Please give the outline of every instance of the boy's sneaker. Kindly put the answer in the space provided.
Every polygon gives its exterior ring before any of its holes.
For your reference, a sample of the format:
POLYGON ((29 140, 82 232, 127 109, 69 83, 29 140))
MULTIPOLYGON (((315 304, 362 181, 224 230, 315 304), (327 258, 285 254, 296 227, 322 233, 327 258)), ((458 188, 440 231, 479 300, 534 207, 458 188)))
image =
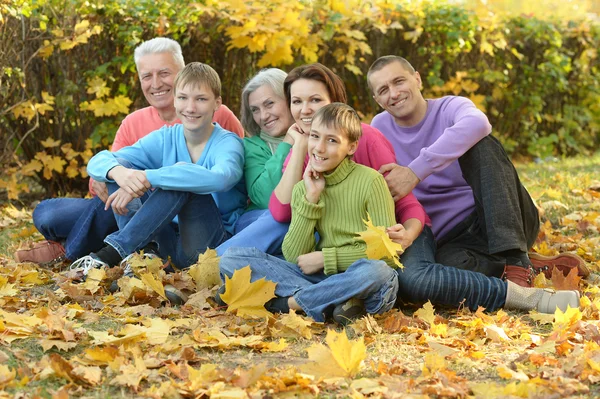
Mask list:
POLYGON ((553 269, 556 268, 562 272, 566 276, 572 269, 576 268, 578 271, 578 275, 584 278, 589 276, 590 272, 586 265, 584 260, 578 255, 570 253, 565 253, 554 256, 546 256, 531 252, 529 255, 530 260, 536 273, 541 273, 542 271, 549 280, 551 278, 553 269))
POLYGON ((352 323, 353 321, 366 315, 366 311, 362 300, 356 298, 352 298, 344 303, 336 306, 333 311, 333 320, 340 324, 340 325, 345 326, 352 323))
POLYGON ((165 294, 171 304, 176 305, 183 305, 188 300, 188 296, 180 290, 170 284, 164 285, 165 294))
POLYGON ((39 242, 31 243, 28 248, 21 248, 16 251, 14 256, 16 261, 20 263, 25 262, 30 262, 38 264, 45 267, 49 267, 61 262, 65 261, 65 250, 62 244, 58 242, 45 240, 39 242))
MULTIPOLYGON (((134 277, 135 275, 133 270, 129 262, 129 261, 134 254, 130 254, 121 261, 120 266, 123 270, 123 277, 134 277)), ((153 251, 149 250, 144 252, 143 257, 148 259, 161 258, 153 251)), ((117 280, 113 280, 109 288, 109 292, 113 293, 118 292, 119 288, 117 280)))
POLYGON ((98 258, 95 253, 90 253, 90 254, 76 260, 70 265, 69 269, 73 271, 82 271, 84 279, 87 275, 91 269, 100 268, 104 266, 109 267, 109 265, 98 258))

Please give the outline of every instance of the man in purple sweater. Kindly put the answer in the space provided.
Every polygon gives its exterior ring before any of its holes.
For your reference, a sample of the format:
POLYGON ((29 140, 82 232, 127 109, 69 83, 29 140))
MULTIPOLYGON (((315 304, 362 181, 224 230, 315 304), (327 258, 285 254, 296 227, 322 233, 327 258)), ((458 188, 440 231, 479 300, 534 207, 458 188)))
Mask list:
POLYGON ((515 169, 498 140, 490 135, 492 128, 486 116, 467 98, 453 96, 424 100, 421 91, 422 82, 419 74, 406 59, 396 56, 383 56, 374 62, 367 75, 368 83, 376 101, 385 111, 375 116, 371 124, 382 132, 394 146, 398 163, 384 165, 379 172, 389 172, 386 179, 395 201, 413 191, 431 218, 437 245, 436 261, 442 264, 480 272, 490 276, 503 277, 523 286, 530 286, 535 272, 546 271, 547 276, 554 266, 565 273, 576 266, 582 276, 589 274, 584 261, 575 254, 564 254, 554 257, 541 259, 533 254, 529 258, 528 249, 534 244, 539 228, 539 216, 535 204, 521 183, 515 169))

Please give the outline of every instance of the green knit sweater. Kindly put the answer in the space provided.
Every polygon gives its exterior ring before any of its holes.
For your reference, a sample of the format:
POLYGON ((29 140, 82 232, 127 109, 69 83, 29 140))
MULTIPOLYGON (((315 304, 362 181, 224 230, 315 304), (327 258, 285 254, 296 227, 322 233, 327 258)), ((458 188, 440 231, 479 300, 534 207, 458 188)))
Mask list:
MULTIPOLYGON (((304 181, 298 182, 294 187, 292 197, 292 221, 283 243, 283 253, 287 261, 295 263, 300 255, 316 251, 322 251, 324 255, 324 273, 329 275, 344 271, 357 260, 366 257, 366 244, 362 241, 355 241, 356 233, 366 230, 363 220, 367 220, 367 211, 375 226, 390 226, 395 224, 394 203, 383 176, 373 169, 345 159, 331 174, 325 176, 326 185, 317 204, 306 201, 306 190, 304 181), (316 243, 314 232, 319 232, 320 241, 316 243)), ((395 267, 391 260, 388 265, 395 267)))
POLYGON ((279 182, 282 176, 282 166, 291 148, 291 144, 281 142, 273 155, 268 145, 258 136, 244 138, 245 158, 244 172, 247 191, 251 202, 247 210, 262 209, 267 209, 271 194, 279 182))

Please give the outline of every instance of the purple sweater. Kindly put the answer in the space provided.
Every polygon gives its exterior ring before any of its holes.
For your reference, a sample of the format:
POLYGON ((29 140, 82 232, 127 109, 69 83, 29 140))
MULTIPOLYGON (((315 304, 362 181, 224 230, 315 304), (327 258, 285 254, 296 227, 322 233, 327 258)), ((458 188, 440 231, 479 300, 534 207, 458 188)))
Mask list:
POLYGON ((375 116, 371 125, 381 131, 392 144, 396 154, 397 163, 410 168, 421 181, 416 187, 413 192, 432 220, 432 228, 436 239, 440 239, 474 210, 474 200, 472 191, 464 179, 457 159, 484 137, 491 133, 491 126, 486 116, 466 97, 447 96, 441 99, 427 99, 428 107, 425 118, 415 126, 404 128, 397 125, 391 115, 386 111, 375 116))

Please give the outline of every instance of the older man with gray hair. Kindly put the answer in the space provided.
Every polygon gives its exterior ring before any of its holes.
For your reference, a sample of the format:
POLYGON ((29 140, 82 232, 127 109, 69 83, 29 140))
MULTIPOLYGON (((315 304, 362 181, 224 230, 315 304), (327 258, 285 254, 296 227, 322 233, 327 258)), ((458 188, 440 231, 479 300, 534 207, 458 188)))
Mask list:
MULTIPOLYGON (((105 209, 105 202, 108 197, 106 185, 90 179, 90 192, 95 195, 92 199, 69 198, 55 198, 42 201, 34 210, 33 221, 36 227, 47 240, 16 251, 15 257, 18 262, 32 262, 44 265, 49 265, 66 260, 79 258, 102 247, 104 238, 118 229, 112 209, 105 209)), ((174 104, 173 83, 178 72, 184 68, 185 64, 180 44, 172 39, 159 37, 144 42, 135 49, 134 58, 143 94, 150 105, 126 116, 116 134, 112 147, 112 151, 131 145, 144 136, 166 125, 171 125, 182 122, 176 117, 174 104)), ((214 115, 213 121, 243 138, 244 132, 239 120, 227 106, 221 105, 214 115)))

